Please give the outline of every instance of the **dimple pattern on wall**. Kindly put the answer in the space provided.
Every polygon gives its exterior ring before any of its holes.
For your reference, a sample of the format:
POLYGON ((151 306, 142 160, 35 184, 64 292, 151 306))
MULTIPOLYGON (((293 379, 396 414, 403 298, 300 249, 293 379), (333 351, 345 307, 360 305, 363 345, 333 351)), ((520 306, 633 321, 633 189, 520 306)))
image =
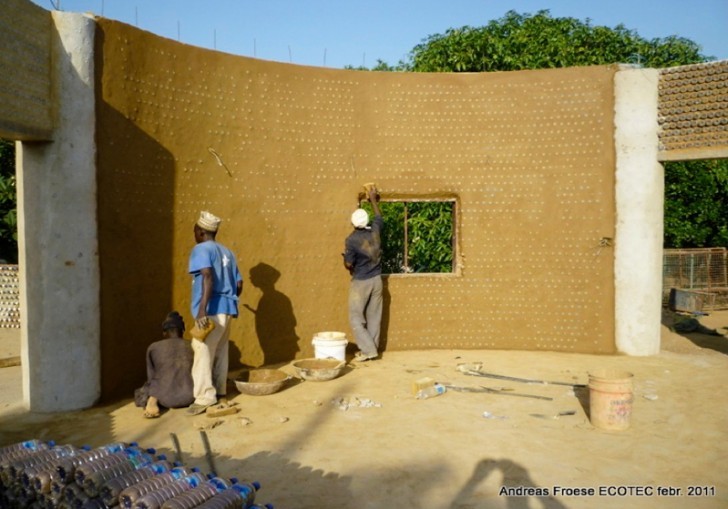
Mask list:
MULTIPOLYGON (((236 252, 246 280, 239 319, 234 323, 232 339, 246 365, 312 354, 311 337, 320 330, 349 330, 346 312, 348 277, 339 256, 351 227, 348 219, 364 182, 376 181, 384 197, 455 197, 457 204, 457 271, 447 275, 392 276, 385 279, 385 348, 507 348, 594 352, 613 352, 613 254, 608 240, 614 237, 613 67, 478 74, 375 73, 314 68, 260 61, 189 47, 107 20, 99 20, 100 39, 99 202, 104 343, 113 344, 132 293, 149 314, 150 327, 170 308, 180 309, 189 318, 189 279, 186 273, 192 225, 200 209, 209 209, 224 219, 218 239, 236 252), (149 278, 144 287, 168 288, 169 292, 145 292, 131 275, 136 271, 149 278)), ((113 355, 135 355, 149 340, 139 343, 113 355)))
POLYGON ((709 157, 728 157, 728 60, 663 69, 660 73, 658 102, 660 130, 660 151, 663 159, 687 159, 709 157))
POLYGON ((26 140, 50 140, 52 130, 50 61, 51 39, 51 16, 49 12, 28 1, 22 0, 3 0, 0 10, 0 100, 0 136, 11 139, 26 140))

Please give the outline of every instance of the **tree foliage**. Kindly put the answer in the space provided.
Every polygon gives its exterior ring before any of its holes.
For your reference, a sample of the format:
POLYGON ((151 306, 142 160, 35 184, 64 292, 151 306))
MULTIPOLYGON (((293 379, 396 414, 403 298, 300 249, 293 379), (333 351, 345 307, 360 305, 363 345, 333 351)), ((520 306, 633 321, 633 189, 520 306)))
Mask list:
MULTIPOLYGON (((381 202, 380 207, 384 223, 384 229, 382 235, 382 269, 385 274, 408 273, 445 273, 452 272, 453 256, 453 202, 381 202)), ((361 205, 371 216, 372 212, 371 206, 368 202, 361 205)))
POLYGON ((15 147, 14 143, 0 138, 0 262, 5 263, 17 263, 18 256, 17 239, 16 190, 15 163, 15 147))
POLYGON ((725 160, 707 160, 709 161, 671 162, 665 165, 665 246, 674 248, 713 247, 728 246, 728 165, 725 160))
POLYGON ((447 30, 444 34, 431 35, 413 49, 410 55, 410 70, 422 72, 484 72, 567 67, 619 63, 631 63, 657 68, 701 62, 706 60, 697 44, 687 39, 675 36, 647 40, 620 24, 613 28, 592 25, 589 20, 584 22, 570 17, 552 18, 547 9, 532 15, 510 11, 501 19, 492 21, 485 26, 476 28, 467 26, 447 30))
POLYGON ((451 202, 412 202, 408 204, 407 224, 409 245, 408 250, 409 259, 408 266, 412 272, 428 272, 433 273, 452 272, 453 254, 453 214, 451 202))

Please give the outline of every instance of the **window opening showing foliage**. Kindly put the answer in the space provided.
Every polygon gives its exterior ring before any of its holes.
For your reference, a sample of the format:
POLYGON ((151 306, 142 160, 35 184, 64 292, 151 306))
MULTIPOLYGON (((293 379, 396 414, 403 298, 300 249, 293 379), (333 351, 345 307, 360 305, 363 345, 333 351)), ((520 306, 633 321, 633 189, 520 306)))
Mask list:
POLYGON ((664 248, 685 248, 728 247, 728 160, 702 160, 685 162, 665 162, 664 248))
POLYGON ((15 143, 4 139, 0 139, 0 263, 16 264, 18 260, 17 233, 16 202, 15 149, 15 143))
MULTIPOLYGON (((382 236, 382 271, 386 274, 428 273, 452 273, 454 269, 454 236, 455 200, 432 201, 414 200, 381 201, 380 206, 384 223, 384 230, 382 236)), ((373 212, 369 202, 362 202, 361 206, 372 216, 373 212)))

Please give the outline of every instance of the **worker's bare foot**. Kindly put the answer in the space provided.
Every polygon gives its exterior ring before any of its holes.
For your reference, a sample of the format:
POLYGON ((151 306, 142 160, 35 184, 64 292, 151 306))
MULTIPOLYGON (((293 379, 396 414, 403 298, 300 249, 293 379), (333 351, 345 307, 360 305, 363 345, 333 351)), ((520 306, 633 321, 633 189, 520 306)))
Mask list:
POLYGON ((149 419, 156 418, 160 416, 160 410, 158 405, 157 398, 149 396, 144 413, 144 417, 149 419))

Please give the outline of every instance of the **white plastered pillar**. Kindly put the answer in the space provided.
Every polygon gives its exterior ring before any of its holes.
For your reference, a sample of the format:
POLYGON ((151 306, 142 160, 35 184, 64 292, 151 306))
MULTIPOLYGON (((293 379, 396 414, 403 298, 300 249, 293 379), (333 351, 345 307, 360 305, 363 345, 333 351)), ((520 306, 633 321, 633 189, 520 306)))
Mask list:
POLYGON ((94 66, 94 20, 81 14, 54 12, 51 42, 51 73, 54 125, 52 142, 18 144, 18 214, 21 314, 21 354, 24 402, 30 410, 44 412, 66 411, 92 406, 100 396, 100 347, 99 266, 97 243, 94 66))
POLYGON ((615 261, 615 341, 617 350, 622 353, 638 356, 659 354, 662 296, 662 270, 664 195, 664 169, 658 161, 658 70, 626 68, 617 72, 615 78, 616 216, 615 261))

